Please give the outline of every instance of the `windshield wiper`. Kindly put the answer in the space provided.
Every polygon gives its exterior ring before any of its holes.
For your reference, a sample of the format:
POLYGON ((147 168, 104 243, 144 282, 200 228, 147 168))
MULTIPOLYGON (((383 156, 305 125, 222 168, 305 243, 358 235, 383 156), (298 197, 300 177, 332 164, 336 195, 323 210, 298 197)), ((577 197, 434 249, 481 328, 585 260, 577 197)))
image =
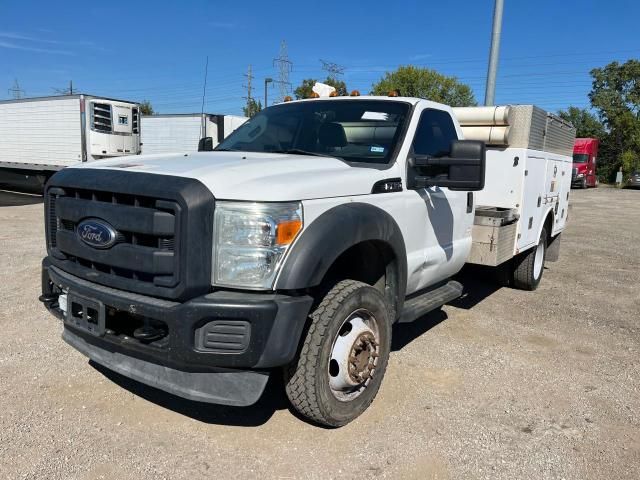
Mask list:
POLYGON ((335 156, 314 152, 304 150, 300 149, 293 148, 291 149, 274 150, 267 153, 271 153, 294 154, 303 155, 315 156, 335 158, 335 156))

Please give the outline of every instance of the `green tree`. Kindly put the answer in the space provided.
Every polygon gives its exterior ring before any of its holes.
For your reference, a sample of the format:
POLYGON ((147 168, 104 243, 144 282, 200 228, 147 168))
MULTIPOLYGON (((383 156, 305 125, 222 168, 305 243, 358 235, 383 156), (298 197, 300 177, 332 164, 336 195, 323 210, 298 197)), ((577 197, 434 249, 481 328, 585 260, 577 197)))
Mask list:
POLYGON ((142 115, 152 115, 155 113, 151 103, 149 100, 143 100, 139 105, 140 111, 142 115))
POLYGON ((601 163, 607 171, 609 179, 613 178, 619 166, 622 165, 625 174, 631 173, 626 169, 632 168, 635 159, 640 158, 640 60, 629 60, 624 63, 612 62, 601 68, 596 68, 590 71, 592 78, 592 87, 589 97, 592 105, 608 132, 601 149, 601 163))
POLYGON ((256 101, 254 98, 250 98, 247 103, 243 108, 244 116, 251 118, 263 109, 260 101, 256 101))
MULTIPOLYGON (((313 87, 318 80, 312 78, 308 78, 303 80, 299 87, 294 90, 294 94, 298 100, 299 99, 310 98, 312 91, 313 87)), ((322 82, 333 87, 336 89, 338 95, 343 96, 347 95, 347 87, 345 82, 340 80, 334 79, 328 77, 322 82)))
POLYGON ((558 115, 565 120, 571 122, 576 129, 576 137, 581 138, 597 138, 602 141, 606 135, 606 131, 603 125, 595 115, 591 113, 586 109, 571 106, 566 110, 559 110, 558 115))
POLYGON ((637 153, 633 151, 628 150, 623 152, 621 156, 621 162, 623 170, 625 177, 632 173, 640 170, 640 157, 637 153))
POLYGON ((461 106, 473 106, 477 104, 471 88, 467 85, 459 82, 457 78, 443 75, 434 70, 409 65, 399 67, 396 71, 385 73, 384 77, 372 86, 372 94, 377 95, 386 95, 392 91, 396 91, 399 95, 423 98, 456 107, 461 106))

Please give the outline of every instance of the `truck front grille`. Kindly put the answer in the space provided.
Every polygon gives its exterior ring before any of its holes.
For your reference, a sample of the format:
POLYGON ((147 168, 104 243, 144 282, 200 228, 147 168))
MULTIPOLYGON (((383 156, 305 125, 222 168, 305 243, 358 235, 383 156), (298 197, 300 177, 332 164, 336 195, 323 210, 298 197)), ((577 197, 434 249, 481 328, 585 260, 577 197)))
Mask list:
POLYGON ((48 213, 50 246, 56 249, 56 255, 65 259, 67 266, 83 277, 91 277, 92 273, 100 273, 103 277, 136 282, 136 286, 146 283, 151 286, 174 287, 179 281, 176 259, 178 254, 176 238, 179 234, 180 208, 175 202, 143 196, 93 190, 65 188, 63 193, 49 194, 48 213), (78 235, 77 228, 81 220, 93 218, 109 223, 117 232, 117 241, 110 249, 100 250, 84 243, 78 235))
POLYGON ((211 274, 214 198, 210 191, 200 182, 194 179, 116 169, 66 168, 55 174, 48 183, 45 194, 45 219, 49 261, 57 268, 87 281, 120 290, 153 297, 175 300, 185 300, 211 292, 211 274), (100 224, 107 230, 110 241, 105 245, 93 244, 77 232, 84 221, 100 224))

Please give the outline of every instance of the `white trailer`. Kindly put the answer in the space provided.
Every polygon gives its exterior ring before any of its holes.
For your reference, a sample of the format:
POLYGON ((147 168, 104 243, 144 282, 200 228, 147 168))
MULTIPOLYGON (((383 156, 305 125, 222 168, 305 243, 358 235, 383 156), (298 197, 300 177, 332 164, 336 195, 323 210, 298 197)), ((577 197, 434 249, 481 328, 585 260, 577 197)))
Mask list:
POLYGON ((212 137, 214 147, 233 131, 245 122, 248 118, 239 116, 212 114, 207 113, 203 114, 193 113, 195 114, 171 114, 143 115, 141 120, 142 150, 144 154, 157 154, 181 152, 193 152, 198 150, 198 141, 204 137, 212 137))
POLYGON ((139 107, 136 103, 82 94, 20 99, 0 101, 0 183, 6 184, 42 183, 54 172, 68 166, 99 159, 140 153, 139 107))

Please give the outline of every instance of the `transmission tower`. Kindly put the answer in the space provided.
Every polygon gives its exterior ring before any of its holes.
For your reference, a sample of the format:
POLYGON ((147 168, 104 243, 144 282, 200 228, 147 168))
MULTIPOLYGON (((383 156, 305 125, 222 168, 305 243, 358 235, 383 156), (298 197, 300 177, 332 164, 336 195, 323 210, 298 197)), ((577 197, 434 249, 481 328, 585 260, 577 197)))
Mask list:
POLYGON ((340 76, 344 74, 345 67, 335 63, 321 59, 319 60, 322 64, 322 69, 328 72, 328 78, 335 81, 338 80, 338 76, 340 76))
POLYGON ((273 60, 273 65, 278 69, 278 79, 274 82, 278 84, 279 90, 279 95, 278 102, 282 102, 289 93, 291 89, 291 84, 289 80, 289 75, 292 70, 293 63, 288 58, 286 41, 283 40, 281 43, 279 56, 273 60))
POLYGON ((19 99, 23 97, 25 92, 24 90, 20 88, 19 84, 17 79, 14 79, 14 84, 12 88, 8 89, 8 93, 14 98, 12 99, 19 99))
POLYGON ((247 89, 247 94, 244 98, 246 101, 247 112, 251 112, 252 108, 252 103, 253 99, 252 94, 252 81, 254 77, 252 73, 252 66, 249 64, 247 73, 243 75, 247 78, 247 84, 242 86, 247 89))

